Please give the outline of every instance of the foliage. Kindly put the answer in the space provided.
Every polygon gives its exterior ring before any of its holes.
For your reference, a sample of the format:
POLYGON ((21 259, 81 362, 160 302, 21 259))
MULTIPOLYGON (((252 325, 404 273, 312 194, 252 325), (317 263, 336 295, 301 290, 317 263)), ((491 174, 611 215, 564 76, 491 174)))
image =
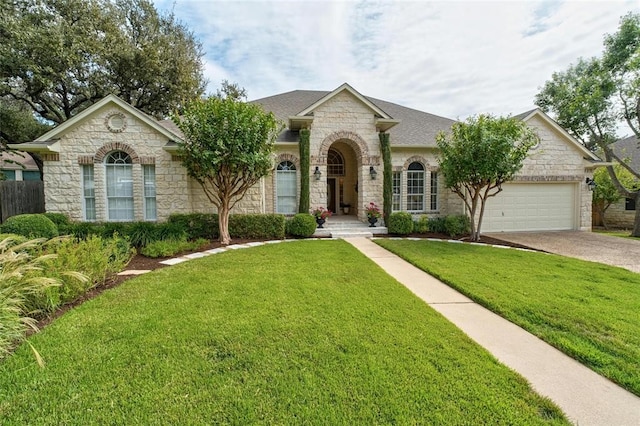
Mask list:
MULTIPOLYGON (((593 197, 594 207, 599 210, 600 215, 604 228, 608 229, 606 218, 606 211, 611 205, 619 201, 622 197, 616 187, 607 169, 603 168, 599 168, 594 173, 594 180, 596 185, 593 191, 593 197)), ((624 168, 617 163, 613 168, 617 178, 625 188, 634 188, 638 186, 638 180, 624 168)))
POLYGON ((51 126, 45 123, 40 122, 35 118, 32 110, 26 105, 7 96, 2 96, 0 99, 0 123, 3 123, 0 127, 0 151, 4 149, 7 144, 17 144, 34 140, 49 130, 51 126))
POLYGON ((67 226, 71 223, 68 217, 62 213, 58 213, 46 212, 47 213, 43 213, 43 215, 50 219, 59 229, 60 227, 61 226, 67 226))
POLYGON ((392 213, 393 184, 392 179, 392 166, 390 142, 390 135, 387 133, 379 132, 379 138, 381 147, 381 151, 383 163, 383 214, 385 223, 389 223, 389 220, 392 213))
POLYGON ((449 215, 445 217, 444 224, 445 233, 450 236, 453 237, 464 235, 470 232, 470 220, 468 216, 464 215, 449 215))
POLYGON ((530 148, 538 142, 538 137, 524 122, 515 118, 495 117, 487 114, 468 118, 465 122, 457 122, 452 125, 450 134, 440 133, 435 140, 440 151, 438 155, 441 170, 445 178, 445 185, 463 200, 469 212, 471 220, 471 238, 474 242, 479 240, 485 203, 487 199, 496 195, 502 190, 502 184, 510 180, 521 168, 530 148))
POLYGON ((32 316, 34 312, 27 305, 27 300, 31 297, 43 294, 47 289, 60 284, 54 279, 43 276, 33 276, 33 272, 42 272, 46 262, 52 255, 35 256, 31 253, 44 239, 19 242, 10 237, 0 240, 0 359, 4 358, 13 346, 24 338, 27 326, 37 331, 36 323, 32 316))
POLYGON ((378 244, 394 252, 418 267, 441 280, 497 314, 518 325, 592 369, 640 396, 640 322, 636 321, 640 308, 640 275, 620 268, 555 255, 476 246, 468 244, 453 244, 424 241, 405 241, 375 240, 378 244))
POLYGON ((229 234, 235 238, 254 239, 281 239, 285 237, 285 217, 281 214, 234 214, 229 216, 229 234))
MULTIPOLYGON (((536 98, 536 102, 543 110, 552 112, 561 126, 588 147, 597 146, 604 154, 607 163, 616 162, 639 180, 640 170, 636 170, 614 153, 610 146, 616 139, 616 129, 619 119, 624 119, 636 136, 640 138, 640 117, 638 109, 640 102, 640 13, 630 13, 622 17, 617 33, 606 35, 604 41, 605 48, 602 59, 594 58, 589 60, 579 59, 576 65, 571 65, 566 71, 554 73, 552 79, 545 84, 536 98)), ((636 199, 636 212, 632 234, 640 237, 640 190, 627 187, 620 179, 614 167, 607 165, 607 170, 614 186, 621 196, 636 199)))
POLYGON ((311 215, 315 217, 315 219, 325 219, 332 216, 332 212, 324 207, 320 206, 315 209, 311 212, 311 215))
POLYGON ((43 214, 23 214, 9 217, 0 228, 3 233, 12 233, 24 236, 30 238, 52 238, 58 235, 58 230, 55 224, 43 214))
POLYGON ((198 250, 208 244, 209 240, 199 238, 194 241, 187 241, 185 237, 181 239, 170 239, 153 241, 141 249, 141 253, 145 256, 153 258, 173 256, 181 252, 198 250))
POLYGON ((204 92, 205 82, 203 76, 202 47, 188 28, 177 20, 173 14, 159 14, 150 0, 99 0, 77 1, 37 0, 12 0, 0 16, 3 41, 0 45, 0 95, 7 95, 32 109, 41 118, 57 123, 63 122, 110 93, 114 93, 141 110, 158 118, 163 118, 171 111, 180 110, 184 101, 197 98, 204 92))
POLYGON ((60 306, 74 301, 96 286, 103 283, 110 277, 123 270, 135 252, 125 239, 117 237, 106 239, 96 236, 90 236, 86 239, 78 241, 72 238, 59 238, 51 240, 41 246, 38 253, 54 255, 44 263, 46 275, 55 279, 59 282, 60 286, 50 288, 43 294, 29 299, 29 306, 34 310, 45 313, 52 312, 60 306), (66 271, 75 271, 83 275, 70 274, 66 271))
POLYGON ((171 214, 168 219, 168 224, 174 224, 187 232, 187 236, 190 241, 198 238, 203 238, 213 240, 218 238, 218 214, 196 213, 191 213, 189 214, 171 214))
POLYGON ((198 100, 190 102, 182 115, 174 114, 172 118, 185 136, 185 142, 180 144, 180 154, 183 166, 187 169, 188 174, 200 184, 211 203, 217 207, 219 218, 219 237, 222 244, 229 244, 231 240, 228 224, 230 211, 244 196, 249 189, 272 171, 272 156, 276 137, 282 128, 273 114, 264 112, 260 105, 241 102, 229 97, 222 99, 212 97, 206 100, 198 100))
POLYGON ((315 216, 307 213, 299 213, 290 218, 287 222, 287 226, 286 233, 291 236, 298 237, 306 238, 312 236, 315 231, 317 226, 315 216))
POLYGON ((430 231, 429 226, 429 217, 425 215, 421 215, 418 220, 414 221, 413 228, 413 232, 421 234, 427 233, 430 231))
POLYGON ((413 218, 411 214, 406 212, 395 212, 391 214, 387 223, 388 231, 390 234, 401 235, 407 235, 413 232, 414 226, 413 218))
POLYGON ((301 186, 300 190, 299 213, 307 213, 310 209, 310 131, 307 129, 301 129, 299 133, 300 137, 299 147, 300 161, 300 182, 301 186))
POLYGON ((46 331, 31 338, 45 357, 57 360, 41 372, 28 365, 27 348, 21 348, 0 366, 0 411, 5 424, 288 424, 293 423, 331 425, 354 424, 568 424, 556 405, 536 394, 524 379, 515 374, 344 241, 298 241, 223 253, 155 271, 128 281, 55 321, 46 331), (73 398, 68 397, 72 383, 73 398))
POLYGON ((377 218, 381 217, 381 213, 379 208, 374 202, 370 202, 367 206, 366 204, 365 207, 367 218, 377 218))

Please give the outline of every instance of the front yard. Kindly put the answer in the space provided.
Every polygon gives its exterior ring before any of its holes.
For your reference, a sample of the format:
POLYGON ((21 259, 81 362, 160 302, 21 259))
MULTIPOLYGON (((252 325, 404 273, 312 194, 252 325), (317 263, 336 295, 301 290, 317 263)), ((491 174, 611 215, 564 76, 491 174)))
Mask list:
POLYGON ((395 253, 491 310, 529 331, 595 371, 614 381, 639 396, 640 394, 640 275, 620 268, 553 255, 479 246, 422 241, 394 240, 375 240, 379 245, 395 253))
POLYGON ((0 365, 0 416, 5 424, 326 424, 567 424, 562 414, 552 403, 534 393, 523 379, 497 361, 457 329, 344 241, 299 241, 228 252, 163 269, 132 279, 65 314, 30 340, 44 358, 47 366, 40 370, 25 344, 0 365))

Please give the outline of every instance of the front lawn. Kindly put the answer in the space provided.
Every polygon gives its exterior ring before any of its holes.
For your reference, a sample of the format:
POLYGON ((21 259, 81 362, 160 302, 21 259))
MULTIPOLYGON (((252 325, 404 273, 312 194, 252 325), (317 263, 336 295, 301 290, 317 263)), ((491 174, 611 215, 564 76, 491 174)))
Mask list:
POLYGON ((228 252, 166 268, 135 278, 68 312, 30 340, 47 362, 45 369, 38 368, 28 347, 23 346, 0 366, 0 416, 3 424, 367 424, 567 424, 562 414, 552 403, 534 393, 523 379, 504 366, 347 243, 340 241, 299 241, 228 252))
POLYGON ((623 269, 561 256, 463 244, 455 244, 425 241, 393 240, 375 240, 378 244, 397 254, 458 290, 482 305, 531 332, 594 370, 640 396, 640 275, 623 269))
POLYGON ((638 239, 640 239, 640 237, 635 237, 631 236, 631 231, 629 230, 610 230, 598 229, 594 229, 593 232, 599 233, 607 235, 625 238, 638 239))

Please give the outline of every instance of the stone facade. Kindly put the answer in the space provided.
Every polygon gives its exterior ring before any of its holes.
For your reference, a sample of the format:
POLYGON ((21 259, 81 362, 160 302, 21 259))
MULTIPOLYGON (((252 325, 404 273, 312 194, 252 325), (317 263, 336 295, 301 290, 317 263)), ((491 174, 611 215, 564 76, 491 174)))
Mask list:
POLYGON ((605 215, 606 222, 609 227, 617 228, 632 229, 634 224, 635 216, 635 210, 626 210, 626 199, 622 198, 618 203, 614 203, 606 210, 605 215))

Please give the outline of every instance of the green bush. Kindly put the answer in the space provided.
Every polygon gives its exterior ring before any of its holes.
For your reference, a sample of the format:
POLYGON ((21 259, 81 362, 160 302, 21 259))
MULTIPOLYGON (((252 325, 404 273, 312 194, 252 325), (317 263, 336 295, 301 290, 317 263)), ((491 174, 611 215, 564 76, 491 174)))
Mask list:
POLYGON ((73 302, 92 288, 104 282, 110 277, 123 270, 135 252, 123 237, 114 237, 105 239, 95 235, 91 235, 81 241, 71 238, 60 238, 51 240, 41 246, 40 255, 50 254, 55 255, 44 263, 47 277, 54 278, 61 282, 60 286, 48 288, 45 294, 35 296, 30 299, 29 306, 32 310, 38 310, 44 312, 51 312, 63 304, 73 302), (82 274, 88 279, 84 280, 78 279, 77 275, 69 274, 68 271, 74 271, 82 274))
POLYGON ((171 239, 154 241, 141 249, 141 253, 145 256, 153 258, 174 256, 176 254, 181 252, 197 250, 207 245, 209 240, 200 238, 194 241, 187 241, 185 237, 182 239, 171 239))
POLYGON ((71 223, 70 222, 69 218, 65 215, 61 213, 60 213, 46 212, 48 213, 43 213, 43 215, 50 219, 59 229, 62 226, 67 226, 71 223))
POLYGON ((194 213, 190 214, 173 214, 169 216, 168 223, 178 227, 186 232, 188 240, 193 240, 199 238, 204 238, 210 240, 214 240, 218 238, 219 235, 218 214, 194 213))
POLYGON ((281 239, 285 237, 285 217, 281 214, 232 214, 229 218, 229 233, 232 238, 257 239, 281 239))
POLYGON ((412 217, 410 213, 404 212, 394 212, 389 216, 388 231, 391 234, 402 235, 406 235, 410 234, 413 230, 414 226, 412 217))
POLYGON ((429 232, 438 233, 442 233, 442 234, 446 233, 445 221, 445 217, 432 217, 427 220, 428 226, 428 230, 429 232))
POLYGON ((288 220, 286 224, 286 233, 290 236, 307 238, 313 235, 316 229, 317 224, 315 219, 313 215, 306 213, 298 213, 288 220))
POLYGON ((428 216, 424 215, 423 215, 416 221, 414 221, 413 226, 414 224, 413 232, 421 234, 428 233, 429 231, 429 220, 428 216))
POLYGON ((55 224, 43 214, 24 214, 15 216, 9 217, 1 227, 1 231, 4 233, 11 233, 21 235, 28 238, 52 238, 58 235, 58 230, 55 224))
POLYGON ((127 231, 128 233, 123 235, 128 238, 131 245, 137 248, 143 247, 151 243, 160 239, 156 223, 150 222, 134 222, 128 227, 127 231))
POLYGON ((465 215, 450 215, 446 217, 444 222, 445 231, 449 236, 454 237, 470 233, 470 223, 469 218, 465 215))

